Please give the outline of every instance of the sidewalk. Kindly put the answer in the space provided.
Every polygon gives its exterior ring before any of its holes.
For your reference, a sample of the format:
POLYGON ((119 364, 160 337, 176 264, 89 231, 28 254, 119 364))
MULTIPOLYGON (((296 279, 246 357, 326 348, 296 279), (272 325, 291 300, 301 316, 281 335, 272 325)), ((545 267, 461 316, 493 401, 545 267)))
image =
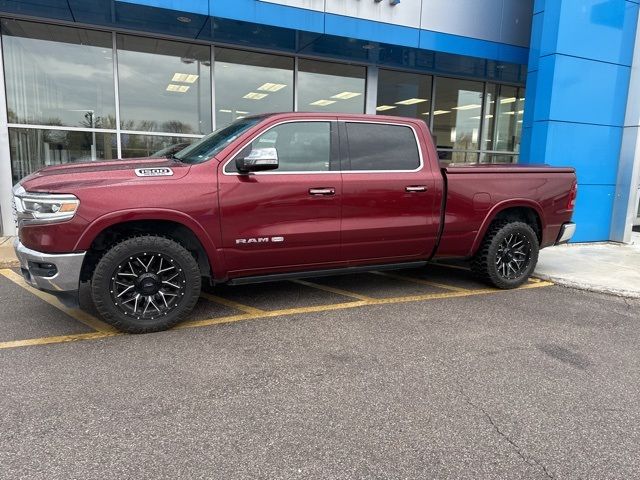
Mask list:
POLYGON ((13 242, 14 237, 0 237, 0 268, 12 268, 19 267, 19 263, 17 258, 14 253, 13 242))
POLYGON ((628 297, 640 298, 640 233, 633 233, 632 244, 628 245, 611 243, 571 244, 547 248, 540 252, 539 261, 534 275, 539 278, 552 281, 556 284, 580 289, 628 297))

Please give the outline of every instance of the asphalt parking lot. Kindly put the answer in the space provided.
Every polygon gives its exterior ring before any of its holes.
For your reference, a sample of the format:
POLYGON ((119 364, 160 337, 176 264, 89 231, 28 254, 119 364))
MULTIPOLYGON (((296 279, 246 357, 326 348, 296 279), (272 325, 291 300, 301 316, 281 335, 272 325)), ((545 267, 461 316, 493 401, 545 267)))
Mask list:
POLYGON ((121 335, 97 319, 85 288, 80 310, 66 308, 52 297, 30 289, 13 270, 0 270, 0 470, 2 478, 226 478, 414 479, 419 478, 640 478, 640 305, 638 301, 576 291, 536 280, 515 291, 498 291, 477 282, 465 269, 434 266, 421 271, 381 272, 247 286, 220 287, 203 294, 190 320, 171 331, 146 335, 121 335))

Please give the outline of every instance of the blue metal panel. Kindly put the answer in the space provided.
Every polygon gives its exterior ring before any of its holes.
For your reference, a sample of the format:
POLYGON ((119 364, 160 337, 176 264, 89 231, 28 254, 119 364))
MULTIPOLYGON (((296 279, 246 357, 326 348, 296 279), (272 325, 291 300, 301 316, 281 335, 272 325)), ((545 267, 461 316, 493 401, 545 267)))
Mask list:
POLYGON ((572 240, 574 242, 601 241, 605 241, 609 239, 609 233, 612 216, 613 203, 615 192, 615 186, 607 185, 580 185, 573 219, 577 225, 576 232, 572 240))
POLYGON ((457 54, 461 54, 504 61, 506 62, 523 64, 527 63, 528 49, 520 47, 482 40, 430 31, 420 30, 420 48, 433 50, 457 54))
POLYGON ((324 29, 324 13, 292 7, 250 0, 235 0, 229 1, 209 0, 209 14, 212 16, 246 21, 258 24, 263 24, 306 31, 323 33, 324 29))
POLYGON ((539 62, 537 91, 534 114, 534 121, 543 120, 553 120, 618 126, 622 124, 626 107, 626 101, 630 72, 629 67, 561 55, 553 55, 540 58, 539 62))
POLYGON ((0 12, 6 12, 23 15, 43 16, 50 18, 59 20, 72 21, 74 20, 66 0, 31 0, 27 1, 21 0, 0 0, 0 12))
POLYGON ((109 25, 113 25, 116 19, 114 2, 111 0, 68 0, 68 4, 73 14, 75 21, 88 24, 109 25))
POLYGON ((202 15, 209 15, 209 0, 115 0, 116 2, 123 2, 160 8, 184 12, 194 13, 202 15))
POLYGON ((533 13, 536 14, 542 12, 544 9, 545 11, 545 0, 535 0, 534 4, 534 8, 533 13))
POLYGON ((638 9, 638 4, 624 0, 564 0, 556 4, 561 5, 560 18, 556 45, 544 45, 541 55, 553 53, 558 53, 625 65, 631 65, 638 9))
POLYGON ((528 66, 528 71, 530 72, 538 69, 538 62, 540 55, 540 47, 543 31, 543 26, 544 14, 538 13, 533 16, 532 21, 532 26, 531 43, 529 51, 528 66))
POLYGON ((543 147, 545 163, 556 166, 573 166, 576 170, 579 184, 616 185, 618 159, 622 137, 622 127, 617 127, 559 122, 544 122, 546 130, 546 141, 543 147))
POLYGON ((188 38, 195 39, 206 23, 209 17, 191 12, 179 12, 170 9, 156 8, 150 8, 145 6, 127 2, 119 1, 115 4, 115 11, 116 15, 115 22, 118 26, 140 31, 165 34, 188 38), (187 23, 179 21, 177 17, 185 17, 191 20, 187 23))
POLYGON ((412 47, 418 47, 420 42, 420 30, 415 28, 401 26, 376 22, 349 17, 331 14, 325 14, 325 32, 328 34, 337 35, 379 42, 383 42, 412 47))

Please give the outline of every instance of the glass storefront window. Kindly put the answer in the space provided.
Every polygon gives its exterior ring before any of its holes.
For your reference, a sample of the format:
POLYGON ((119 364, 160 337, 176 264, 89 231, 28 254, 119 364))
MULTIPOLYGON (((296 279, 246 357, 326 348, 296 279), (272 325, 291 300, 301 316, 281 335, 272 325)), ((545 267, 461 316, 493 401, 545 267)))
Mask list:
POLYGON ((479 150, 480 117, 482 108, 483 83, 471 81, 437 77, 436 82, 433 117, 433 134, 436 141, 437 148, 451 148, 455 150, 479 150))
POLYGON ((298 63, 298 111, 325 112, 354 113, 364 113, 365 101, 366 67, 310 60, 300 59, 298 63))
POLYGON ((524 101, 524 95, 521 89, 513 86, 492 84, 488 84, 485 108, 482 148, 487 150, 517 152, 519 149, 524 101))
POLYGON ((125 35, 117 35, 117 45, 121 128, 125 130, 196 134, 204 134, 211 132, 211 98, 210 47, 179 42, 125 35))
POLYGON ((115 93, 113 77, 112 38, 110 33, 15 20, 2 20, 1 22, 9 123, 67 126, 90 128, 115 128, 115 93))
POLYGON ((378 83, 378 95, 376 111, 380 114, 419 118, 429 123, 431 101, 432 79, 431 75, 425 75, 380 69, 378 83))
POLYGON ((483 153, 481 156, 480 163, 492 163, 503 164, 518 163, 518 155, 510 154, 489 154, 483 153))
POLYGON ((454 163, 478 163, 479 156, 478 152, 457 151, 449 150, 438 150, 438 157, 440 161, 454 163))
POLYGON ((108 160, 117 158, 116 135, 110 133, 56 130, 48 129, 9 128, 9 136, 13 178, 14 184, 27 175, 45 166, 56 165, 74 162, 83 162, 99 160, 108 160))
POLYGON ((174 154, 190 145, 199 139, 195 138, 175 137, 151 135, 142 135, 121 133, 121 140, 122 158, 149 157, 167 157, 174 154))
POLYGON ((222 48, 215 48, 215 64, 214 75, 216 95, 216 128, 221 128, 244 116, 257 113, 280 112, 293 110, 293 94, 294 62, 293 58, 222 48))

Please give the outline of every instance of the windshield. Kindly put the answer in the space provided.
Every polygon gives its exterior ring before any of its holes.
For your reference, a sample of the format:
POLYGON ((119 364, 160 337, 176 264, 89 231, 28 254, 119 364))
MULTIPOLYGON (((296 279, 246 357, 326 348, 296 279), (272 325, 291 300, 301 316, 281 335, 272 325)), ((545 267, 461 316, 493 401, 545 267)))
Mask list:
POLYGON ((246 131, 262 120, 261 116, 239 120, 204 137, 199 141, 182 150, 174 155, 175 158, 185 163, 193 164, 202 163, 218 153, 246 131))

